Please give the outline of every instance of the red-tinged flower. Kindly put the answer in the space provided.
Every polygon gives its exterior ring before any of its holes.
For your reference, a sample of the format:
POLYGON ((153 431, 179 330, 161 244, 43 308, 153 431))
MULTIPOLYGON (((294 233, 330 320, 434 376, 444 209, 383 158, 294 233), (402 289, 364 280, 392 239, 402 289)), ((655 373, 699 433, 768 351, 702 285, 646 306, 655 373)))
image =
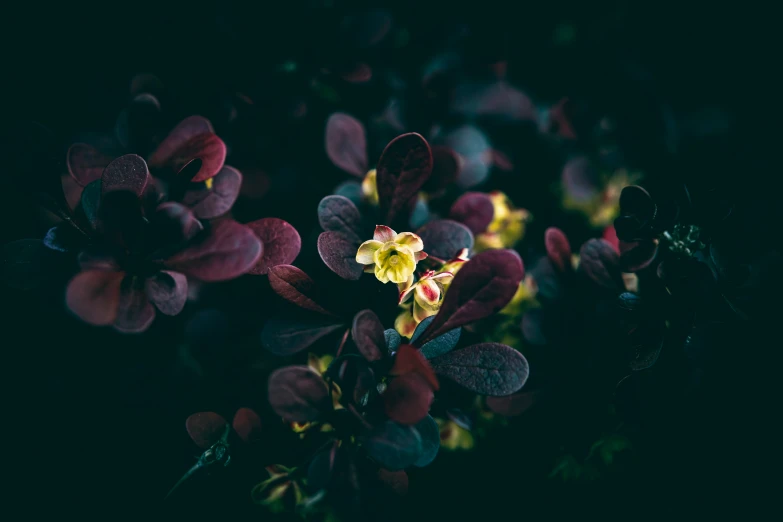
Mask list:
POLYGON ((377 225, 372 240, 366 241, 360 245, 356 254, 356 262, 365 266, 365 271, 374 273, 377 279, 384 283, 392 282, 400 284, 412 279, 417 263, 428 256, 423 250, 424 246, 420 237, 410 232, 397 233, 389 227, 377 225))

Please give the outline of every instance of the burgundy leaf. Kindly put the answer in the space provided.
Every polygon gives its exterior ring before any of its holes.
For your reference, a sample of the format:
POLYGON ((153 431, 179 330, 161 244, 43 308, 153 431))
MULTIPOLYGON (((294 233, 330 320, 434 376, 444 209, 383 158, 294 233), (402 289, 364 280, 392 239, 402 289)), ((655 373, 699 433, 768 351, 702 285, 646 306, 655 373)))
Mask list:
POLYGON ((295 228, 287 222, 281 219, 268 217, 246 224, 263 243, 263 252, 249 273, 255 275, 262 275, 267 274, 270 268, 278 265, 289 264, 295 260, 301 250, 301 238, 295 228))
POLYGON ((581 247, 579 270, 583 272, 593 281, 600 286, 610 290, 620 290, 624 288, 620 267, 619 255, 612 247, 609 243, 602 239, 590 239, 581 247))
POLYGON ((377 184, 380 208, 380 215, 384 217, 384 223, 391 225, 395 224, 395 219, 400 211, 409 208, 410 201, 414 198, 431 174, 433 165, 432 153, 429 145, 423 137, 416 133, 408 133, 397 137, 387 145, 378 162, 377 171, 377 184))
POLYGON ((411 345, 406 344, 399 347, 396 353, 394 364, 390 372, 391 375, 396 375, 401 376, 415 373, 423 377, 426 383, 435 391, 439 390, 439 384, 437 379, 430 364, 418 349, 411 345))
POLYGON ((67 153, 67 164, 68 170, 71 176, 80 186, 85 187, 91 182, 100 179, 105 167, 110 164, 113 158, 104 154, 90 145, 83 143, 76 143, 70 147, 67 153))
POLYGON ((516 416, 525 412, 536 402, 540 395, 540 391, 521 392, 516 393, 503 397, 487 397, 486 402, 489 409, 504 416, 516 416))
POLYGON ((210 412, 199 412, 189 416, 186 421, 186 430, 195 444, 202 449, 207 449, 219 440, 225 432, 228 423, 223 417, 216 413, 210 412))
POLYGON ((152 303, 157 307, 160 312, 166 315, 174 316, 180 313, 184 307, 187 299, 188 289, 187 278, 182 274, 176 272, 166 271, 159 271, 145 281, 145 288, 147 295, 152 303))
POLYGON ((406 468, 414 464, 421 457, 423 450, 421 437, 415 427, 399 424, 390 420, 375 426, 368 434, 363 445, 369 455, 385 468, 394 471, 406 468))
POLYGON ((249 443, 253 442, 259 439, 261 434, 261 421, 257 413, 253 409, 243 407, 238 409, 233 418, 232 425, 234 430, 244 442, 249 443))
POLYGON ((141 196, 150 178, 147 165, 140 156, 133 154, 127 154, 116 159, 107 165, 102 174, 101 179, 102 194, 117 190, 129 191, 141 196))
POLYGON ((122 272, 91 270, 87 270, 76 275, 69 283, 66 294, 66 302, 69 309, 80 318, 86 322, 95 325, 110 325, 117 319, 120 297, 120 287, 124 276, 122 272))
POLYGON ((585 202, 596 196, 598 183, 597 174, 591 165, 589 160, 584 157, 579 157, 568 162, 564 167, 562 173, 562 181, 563 187, 569 197, 578 202, 585 202))
POLYGON ((351 280, 359 280, 363 272, 363 265, 356 262, 356 255, 359 245, 359 241, 354 239, 339 232, 331 231, 327 231, 320 234, 317 241, 318 252, 321 258, 327 266, 336 274, 344 279, 351 280))
POLYGON ((476 192, 467 192, 456 201, 451 208, 449 217, 454 220, 464 224, 475 235, 485 232, 492 221, 494 216, 494 207, 488 194, 476 192))
POLYGON ((330 320, 306 321, 294 319, 279 319, 273 318, 266 323, 261 333, 261 341, 263 346, 273 354, 281 356, 288 356, 306 349, 323 337, 342 327, 343 324, 330 320))
POLYGON ((316 299, 317 291, 314 281, 308 275, 298 268, 290 265, 278 265, 270 268, 268 274, 270 286, 282 298, 302 308, 326 315, 334 315, 319 304, 316 299))
POLYGON ((437 374, 447 377, 474 392, 482 395, 503 396, 512 394, 521 388, 525 383, 529 375, 528 363, 521 353, 505 345, 497 343, 482 343, 459 350, 450 352, 431 361, 432 367, 437 374))
POLYGON ((269 377, 268 394, 270 403, 276 414, 282 417, 288 422, 297 422, 302 423, 318 420, 321 415, 331 409, 331 398, 327 384, 318 374, 305 366, 289 366, 277 370, 269 377))
POLYGON ((155 309, 150 302, 144 289, 143 283, 140 283, 136 277, 132 276, 126 276, 122 282, 117 316, 113 324, 116 329, 124 333, 139 333, 145 331, 151 324, 155 317, 155 309))
POLYGON ((572 267, 571 259, 572 253, 568 239, 560 229, 553 227, 549 227, 545 232, 545 245, 548 257, 555 266, 562 272, 570 271, 572 267))
POLYGON ((347 114, 338 112, 331 115, 327 122, 325 137, 325 144, 327 155, 335 166, 349 173, 362 178, 368 170, 367 149, 365 129, 359 121, 347 114))
POLYGON ((167 246, 189 240, 194 238, 203 230, 203 226, 188 208, 180 203, 172 202, 167 202, 159 205, 155 210, 150 220, 152 227, 152 232, 155 237, 156 246, 167 246))
POLYGON ((202 160, 202 167, 191 181, 200 182, 215 176, 222 168, 225 160, 226 152, 225 144, 214 133, 211 123, 203 117, 197 116, 191 116, 178 124, 149 157, 149 165, 156 168, 169 167, 175 172, 179 172, 185 165, 196 158, 202 160))
POLYGON ((409 485, 408 476, 406 472, 401 470, 395 471, 390 471, 383 468, 378 468, 377 475, 378 479, 388 488, 394 493, 401 496, 407 494, 409 485))
POLYGON ((460 166, 459 159, 456 153, 450 147, 436 145, 431 147, 433 158, 433 167, 431 175, 421 189, 429 194, 438 194, 454 184, 459 174, 460 166))
POLYGON ((360 353, 370 362, 380 360, 383 356, 386 346, 384 330, 383 326, 377 315, 371 310, 368 309, 358 312, 354 318, 352 328, 352 338, 360 353))
POLYGON ((657 241, 653 240, 640 240, 642 241, 629 243, 623 241, 619 241, 620 265, 623 272, 636 272, 648 267, 655 257, 658 247, 657 241))
POLYGON ((229 211, 238 197, 242 184, 242 176, 240 172, 232 167, 225 165, 212 179, 212 187, 208 188, 204 185, 187 190, 182 199, 182 203, 191 208, 195 216, 201 219, 211 219, 222 215, 229 211))
POLYGON ((613 225, 608 225, 610 226, 605 227, 602 238, 612 245, 613 248, 618 252, 620 252, 620 244, 615 229, 613 225))
POLYGON ((167 267, 184 274, 204 281, 220 281, 235 278, 251 270, 261 256, 263 249, 262 244, 251 229, 232 220, 222 220, 215 223, 213 227, 202 240, 169 258, 165 263, 167 267))
POLYGON ((393 379, 383 394, 385 412, 389 418, 401 424, 414 425, 427 416, 434 397, 432 388, 419 373, 409 373, 393 379))
POLYGON ((513 251, 497 249, 479 253, 463 265, 453 280, 436 317, 417 343, 422 344, 457 327, 488 317, 501 309, 511 300, 524 276, 524 269, 521 258, 513 251))
POLYGON ((79 204, 83 188, 70 174, 63 174, 61 177, 61 183, 66 203, 71 211, 75 211, 79 204))
POLYGON ((423 242, 424 246, 424 251, 431 255, 445 260, 449 260, 455 258, 463 248, 471 249, 474 243, 474 239, 473 235, 467 226, 452 220, 444 220, 433 221, 425 225, 417 231, 423 242))
POLYGON ((351 237, 355 237, 358 242, 360 239, 362 220, 360 212, 354 203, 346 197, 337 195, 332 195, 326 197, 321 200, 318 206, 318 218, 321 228, 325 231, 333 231, 342 233, 351 237))

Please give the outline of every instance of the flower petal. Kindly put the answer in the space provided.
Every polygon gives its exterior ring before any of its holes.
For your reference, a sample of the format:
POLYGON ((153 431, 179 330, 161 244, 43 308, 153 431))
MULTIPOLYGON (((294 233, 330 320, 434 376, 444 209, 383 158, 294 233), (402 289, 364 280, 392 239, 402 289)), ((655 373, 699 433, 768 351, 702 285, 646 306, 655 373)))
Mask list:
POLYGON ((374 268, 374 273, 377 279, 385 284, 389 282, 389 278, 387 275, 388 270, 387 267, 382 267, 375 263, 374 268))
POLYGON ((366 265, 370 265, 374 263, 374 256, 376 251, 383 245, 380 241, 374 240, 368 240, 361 244, 357 252, 356 257, 356 262, 366 265))
POLYGON ((440 288, 436 282, 431 279, 424 279, 417 284, 415 289, 417 301, 424 306, 433 306, 438 304, 441 294, 440 288))
POLYGON ((418 262, 423 260, 427 258, 428 254, 426 252, 422 251, 417 251, 419 252, 415 252, 415 261, 418 262))
POLYGON ((422 251, 424 246, 422 241, 420 237, 414 233, 408 232, 402 232, 404 233, 397 234, 394 240, 396 243, 407 246, 413 252, 417 252, 422 251))
POLYGON ((398 315, 398 316, 395 320, 394 328, 402 336, 409 338, 412 336, 416 328, 417 324, 410 310, 405 310, 398 315))
POLYGON ((403 303, 409 296, 415 287, 414 282, 414 277, 412 273, 405 282, 398 285, 399 294, 399 298, 398 303, 403 303))
POLYGON ((374 232, 374 240, 382 242, 390 242, 395 240, 396 232, 389 227, 381 225, 377 225, 374 232))
POLYGON ((413 312, 413 316, 416 322, 418 323, 429 317, 437 314, 437 310, 428 309, 420 305, 419 300, 414 300, 413 312))

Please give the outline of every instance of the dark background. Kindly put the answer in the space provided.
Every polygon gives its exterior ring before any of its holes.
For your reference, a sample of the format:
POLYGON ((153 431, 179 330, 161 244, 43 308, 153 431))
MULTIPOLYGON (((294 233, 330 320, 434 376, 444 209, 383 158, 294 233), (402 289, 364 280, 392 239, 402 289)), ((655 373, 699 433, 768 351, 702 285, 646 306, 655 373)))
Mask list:
MULTIPOLYGON (((447 28, 465 23, 475 36, 474 51, 502 45, 519 83, 531 91, 552 96, 576 91, 621 108, 644 123, 646 98, 664 99, 678 116, 716 108, 729 117, 730 130, 711 138, 689 143, 664 160, 656 144, 640 143, 640 155, 658 179, 674 179, 696 171, 721 181, 740 205, 770 207, 769 216, 747 233, 768 242, 777 224, 775 180, 780 173, 776 104, 780 95, 773 81, 780 67, 771 14, 746 3, 734 6, 603 2, 537 2, 503 7, 484 2, 437 7, 399 2, 390 10, 411 27, 412 47, 424 53, 436 46, 447 28), (577 44, 565 51, 550 44, 552 30, 564 20, 576 26, 577 44), (629 83, 627 64, 645 73, 629 83)), ((184 325, 179 319, 156 323, 148 336, 124 336, 78 323, 63 312, 62 287, 51 287, 44 296, 29 296, 3 290, 2 334, 3 470, 9 484, 2 493, 30 515, 77 513, 112 520, 134 513, 200 516, 215 513, 231 516, 246 493, 207 487, 185 504, 160 508, 160 499, 192 461, 193 450, 182 424, 189 413, 210 408, 211 390, 183 387, 168 373, 175 353, 171 346, 184 325)), ((17 117, 41 121, 65 139, 79 131, 111 126, 126 97, 128 80, 137 72, 154 72, 175 92, 181 113, 210 112, 221 92, 249 89, 268 103, 270 128, 261 130, 260 151, 275 149, 274 169, 279 169, 287 155, 312 155, 323 163, 322 128, 330 107, 316 108, 310 124, 275 130, 275 98, 290 87, 274 83, 270 70, 288 58, 317 65, 342 14, 304 6, 238 6, 226 1, 185 6, 125 4, 121 6, 49 8, 13 16, 5 69, 4 132, 13 133, 17 117)), ((771 431, 780 408, 766 409, 776 340, 762 324, 735 330, 715 344, 714 362, 700 392, 686 399, 666 387, 666 354, 645 427, 637 436, 634 461, 619 475, 591 486, 563 486, 544 479, 552 464, 545 434, 518 436, 537 423, 535 416, 521 419, 513 430, 501 431, 481 451, 444 460, 411 478, 411 505, 416 518, 536 518, 566 514, 631 517, 663 509, 706 515, 737 506, 746 512, 764 506, 777 473, 778 442, 771 431)), ((305 190, 263 203, 248 219, 272 214, 298 224, 331 185, 329 180, 305 190)), ((2 212, 2 241, 42 235, 30 206, 6 192, 2 212)), ((375 102, 361 99, 345 102, 359 112, 375 102)), ((416 66, 416 53, 399 58, 403 66, 416 66)), ((250 392, 256 384, 248 382, 229 393, 250 392)), ((656 133, 635 138, 654 141, 656 133)))

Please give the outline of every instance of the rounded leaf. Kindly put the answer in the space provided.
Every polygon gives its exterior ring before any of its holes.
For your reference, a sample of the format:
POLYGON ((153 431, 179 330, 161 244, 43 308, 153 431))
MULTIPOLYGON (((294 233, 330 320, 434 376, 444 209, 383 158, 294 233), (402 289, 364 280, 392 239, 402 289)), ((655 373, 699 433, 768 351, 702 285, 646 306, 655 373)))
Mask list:
POLYGON ((449 260, 455 258, 463 248, 472 249, 474 242, 474 237, 470 230, 464 225, 452 220, 437 220, 429 223, 418 230, 417 233, 421 238, 424 244, 424 251, 431 255, 445 260, 449 260))
POLYGON ((426 415, 422 420, 417 423, 415 427, 419 434, 422 440, 422 454, 418 460, 414 463, 415 466, 422 467, 429 465, 436 457, 438 453, 440 445, 440 430, 436 421, 430 415, 426 415))
POLYGON ((378 317, 373 311, 368 309, 358 312, 354 318, 352 328, 352 338, 360 353, 370 362, 382 359, 385 349, 386 341, 383 326, 378 317))
POLYGON ((569 161, 564 167, 562 173, 562 180, 563 188, 570 199, 579 202, 587 202, 598 194, 598 181, 597 174, 587 158, 583 157, 579 157, 569 161))
POLYGON ((155 274, 146 280, 145 287, 146 293, 150 300, 162 314, 174 316, 180 313, 184 307, 188 296, 188 288, 187 279, 184 275, 177 272, 167 271, 160 271, 155 274))
POLYGON ((338 112, 331 115, 327 121, 325 137, 325 146, 328 157, 336 167, 356 176, 363 177, 368 169, 366 135, 364 127, 359 121, 347 114, 338 112))
POLYGON ((295 228, 287 222, 281 219, 270 217, 251 222, 246 225, 253 231, 263 244, 263 252, 249 273, 255 275, 262 275, 267 274, 270 268, 277 265, 289 264, 295 260, 301 249, 301 238, 295 228))
POLYGON ((140 333, 148 329, 155 317, 155 309, 152 305, 144 289, 144 285, 135 276, 126 276, 122 283, 117 316, 113 324, 116 330, 126 333, 140 333))
POLYGON ((351 280, 356 280, 360 279, 363 273, 363 265, 357 263, 355 258, 359 245, 359 241, 342 233, 333 231, 328 231, 320 234, 317 241, 318 252, 321 258, 330 270, 344 279, 351 280))
POLYGON ((492 221, 494 216, 494 206, 488 194, 477 192, 467 192, 456 201, 451 208, 449 217, 454 220, 464 224, 475 235, 485 232, 492 221))
POLYGON ((364 441, 364 447, 368 454, 386 469, 393 471, 401 470, 411 466, 422 457, 423 449, 421 437, 416 429, 412 426, 401 425, 393 421, 389 420, 374 427, 368 434, 364 441))
POLYGON ((384 407, 387 417, 401 424, 410 425, 416 424, 426 416, 434 398, 433 389, 419 373, 410 373, 394 378, 383 393, 384 407))
POLYGON ((205 281, 220 281, 235 278, 251 270, 261 256, 263 249, 262 244, 251 229, 232 220, 222 220, 215 223, 212 229, 198 241, 187 248, 175 254, 164 262, 167 267, 191 277, 205 281))
POLYGON ((384 223, 393 226, 400 211, 408 210, 412 207, 410 203, 427 180, 432 172, 433 162, 432 153, 429 145, 423 137, 416 133, 408 133, 397 137, 387 145, 378 162, 377 169, 377 182, 380 210, 380 215, 384 217, 384 223))
POLYGON ((623 272, 637 272, 649 266, 655 258, 658 248, 657 242, 650 240, 643 240, 638 242, 628 243, 623 241, 619 242, 620 260, 620 267, 623 272))
POLYGON ((219 440, 223 435, 227 426, 227 422, 223 417, 216 413, 212 412, 200 412, 190 415, 186 420, 186 430, 193 441, 200 449, 207 449, 219 440))
POLYGON ((602 239, 590 239, 581 247, 579 270, 584 273, 593 281, 601 287, 611 290, 620 290, 624 288, 620 267, 619 255, 609 243, 602 239))
POLYGON ((215 176, 223 167, 226 154, 225 144, 214 133, 211 123, 201 116, 191 116, 178 124, 161 143, 155 151, 149 157, 149 165, 156 168, 168 167, 177 173, 186 165, 194 159, 198 158, 203 162, 200 169, 190 181, 200 182, 215 176))
POLYGON ((234 416, 232 423, 232 428, 244 442, 249 443, 259 439, 261 434, 261 421, 257 413, 249 408, 243 407, 238 409, 234 416))
POLYGON ((93 270, 87 270, 78 274, 69 282, 66 293, 66 302, 69 309, 81 319, 87 323, 99 326, 112 324, 117 317, 120 299, 120 290, 124 274, 120 272, 93 270))
POLYGON ((526 382, 529 372, 528 364, 524 356, 519 352, 508 346, 497 343, 482 343, 446 354, 431 361, 432 368, 438 374, 449 378, 472 391, 483 395, 500 396, 509 395, 519 390, 526 382))
POLYGON ((182 203, 189 207, 198 219, 211 219, 222 215, 229 211, 238 197, 242 183, 242 174, 236 169, 225 164, 212 179, 212 188, 207 188, 205 184, 187 190, 182 199, 182 203))
POLYGON ((102 174, 101 179, 101 192, 104 196, 108 192, 120 190, 133 192, 140 197, 144 191, 150 178, 146 162, 140 156, 133 154, 127 154, 116 159, 107 165, 102 174))
POLYGON ((334 315, 317 302, 317 291, 315 283, 308 275, 298 268, 290 265, 277 265, 269 269, 268 275, 271 288, 282 298, 304 309, 327 315, 334 315))
POLYGON ((359 211, 355 204, 346 197, 338 195, 333 195, 325 197, 321 200, 318 206, 318 218, 321 228, 325 231, 333 231, 342 233, 360 240, 362 219, 359 211))
POLYGON ((429 194, 438 194, 445 190, 454 184, 459 174, 460 168, 460 162, 458 156, 451 148, 442 145, 438 146, 432 146, 433 164, 432 174, 421 189, 429 194))
POLYGON ((84 143, 75 143, 68 149, 66 161, 68 170, 71 176, 80 186, 85 187, 90 183, 101 178, 103 171, 111 162, 113 158, 104 154, 94 147, 84 143))
POLYGON ((516 393, 503 397, 487 397, 486 400, 487 407, 494 412, 508 417, 520 415, 529 409, 538 399, 540 395, 540 391, 521 392, 516 393))
POLYGON ((261 341, 263 346, 273 354, 281 356, 288 356, 299 352, 309 347, 323 337, 344 326, 334 321, 325 320, 309 321, 292 318, 271 318, 265 325, 261 333, 261 341))
POLYGON ((321 415, 331 409, 331 398, 327 384, 318 374, 305 366, 289 366, 277 370, 269 377, 268 394, 270 403, 276 414, 282 417, 288 422, 297 422, 301 423, 314 421, 319 419, 321 415))
POLYGON ((419 343, 424 343, 455 328, 487 317, 497 312, 510 302, 524 276, 524 269, 521 258, 515 252, 499 249, 485 251, 478 254, 464 264, 454 278, 437 315, 430 325, 421 336, 419 343))
POLYGON ((549 227, 545 232, 545 247, 549 258, 554 265, 562 272, 570 271, 572 268, 571 260, 572 252, 568 239, 560 229, 553 227, 549 227))

